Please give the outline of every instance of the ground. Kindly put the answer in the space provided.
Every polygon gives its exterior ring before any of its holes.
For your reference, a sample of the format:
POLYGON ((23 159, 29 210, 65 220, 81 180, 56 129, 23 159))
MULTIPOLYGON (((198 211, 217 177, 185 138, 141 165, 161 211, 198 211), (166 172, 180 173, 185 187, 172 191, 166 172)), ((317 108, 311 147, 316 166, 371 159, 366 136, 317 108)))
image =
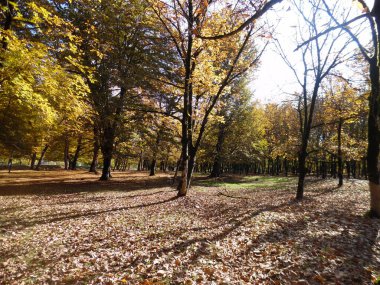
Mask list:
POLYGON ((301 202, 294 201, 296 178, 250 177, 229 177, 215 181, 198 176, 187 197, 177 198, 168 173, 149 178, 147 173, 115 173, 112 181, 100 183, 95 175, 80 171, 49 171, 43 172, 19 171, 9 174, 4 171, 0 173, 0 284, 246 284, 373 284, 380 275, 380 221, 365 217, 369 202, 369 195, 366 181, 348 180, 342 188, 336 188, 336 181, 308 178, 305 199, 301 202))

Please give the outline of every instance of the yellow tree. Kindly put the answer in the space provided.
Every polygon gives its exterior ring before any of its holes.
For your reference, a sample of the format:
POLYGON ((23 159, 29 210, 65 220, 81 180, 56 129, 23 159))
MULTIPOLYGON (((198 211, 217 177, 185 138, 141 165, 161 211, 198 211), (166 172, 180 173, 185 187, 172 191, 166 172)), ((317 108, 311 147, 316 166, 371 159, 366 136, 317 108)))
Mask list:
POLYGON ((326 127, 332 127, 336 128, 333 136, 325 143, 324 147, 331 150, 336 156, 338 160, 338 185, 339 187, 343 185, 343 157, 344 153, 347 158, 355 158, 361 154, 366 145, 364 145, 359 141, 355 141, 354 136, 349 134, 348 126, 353 124, 365 116, 368 112, 368 108, 366 104, 367 94, 362 92, 363 91, 354 88, 346 81, 334 78, 328 82, 329 88, 327 88, 322 107, 323 113, 323 125, 326 127), (332 143, 334 147, 330 147, 332 143))
POLYGON ((181 140, 182 150, 182 160, 181 164, 182 172, 181 181, 178 187, 178 196, 185 196, 189 187, 195 163, 196 155, 198 150, 210 116, 218 100, 232 82, 249 69, 256 61, 256 53, 252 52, 252 37, 254 33, 254 21, 276 3, 281 1, 257 1, 251 5, 237 2, 235 7, 224 2, 184 0, 180 1, 163 1, 158 0, 150 2, 158 20, 162 25, 162 29, 170 40, 170 48, 177 53, 180 63, 174 72, 178 72, 181 76, 178 88, 182 90, 181 111, 182 136, 181 140), (254 15, 246 21, 240 16, 244 12, 248 12, 254 10, 254 15), (224 40, 204 40, 212 37, 220 37, 229 37, 228 41, 224 40))
POLYGON ((72 36, 70 26, 65 24, 63 20, 33 2, 22 2, 22 7, 17 6, 15 2, 6 1, 2 3, 0 17, 2 24, 0 31, 2 42, 0 64, 0 107, 2 115, 0 119, 0 140, 2 144, 7 146, 10 152, 17 152, 24 155, 29 154, 46 138, 53 135, 52 133, 61 123, 65 109, 70 117, 73 112, 76 117, 81 112, 83 105, 83 98, 88 90, 81 76, 68 70, 74 66, 76 62, 71 55, 75 54, 75 40, 71 41, 72 36), (60 50, 56 50, 54 45, 59 35, 61 39, 60 50))

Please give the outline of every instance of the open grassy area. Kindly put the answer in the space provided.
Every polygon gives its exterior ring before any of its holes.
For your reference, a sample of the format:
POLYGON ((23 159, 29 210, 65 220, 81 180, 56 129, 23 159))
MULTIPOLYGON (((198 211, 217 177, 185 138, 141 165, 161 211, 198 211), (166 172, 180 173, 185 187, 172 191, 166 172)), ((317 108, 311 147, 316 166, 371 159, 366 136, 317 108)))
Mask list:
POLYGON ((340 189, 336 189, 336 181, 308 179, 304 200, 298 203, 293 200, 295 193, 295 178, 269 177, 230 177, 219 181, 198 177, 188 196, 177 199, 169 175, 163 174, 149 178, 147 173, 115 173, 112 181, 100 183, 95 175, 84 172, 49 171, 45 172, 17 171, 10 174, 0 171, 0 284, 246 284, 373 284, 380 273, 380 221, 363 217, 369 205, 369 195, 366 181, 350 180, 340 189))
POLYGON ((224 188, 228 190, 241 189, 249 189, 251 190, 267 188, 274 189, 282 189, 287 187, 292 186, 297 182, 296 177, 264 176, 241 176, 243 177, 235 176, 230 176, 214 179, 210 179, 197 182, 198 185, 216 187, 220 187, 224 188))

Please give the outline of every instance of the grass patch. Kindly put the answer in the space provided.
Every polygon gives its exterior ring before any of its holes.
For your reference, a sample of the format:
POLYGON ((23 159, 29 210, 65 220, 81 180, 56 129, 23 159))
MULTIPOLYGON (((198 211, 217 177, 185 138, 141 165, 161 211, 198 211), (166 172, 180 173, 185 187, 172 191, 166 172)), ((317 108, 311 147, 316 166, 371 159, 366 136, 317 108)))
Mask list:
POLYGON ((259 176, 245 176, 243 177, 226 177, 219 179, 211 179, 197 182, 200 186, 213 187, 222 187, 228 190, 245 189, 253 189, 251 190, 266 188, 276 189, 280 189, 287 186, 292 185, 296 182, 296 177, 281 177, 259 176))

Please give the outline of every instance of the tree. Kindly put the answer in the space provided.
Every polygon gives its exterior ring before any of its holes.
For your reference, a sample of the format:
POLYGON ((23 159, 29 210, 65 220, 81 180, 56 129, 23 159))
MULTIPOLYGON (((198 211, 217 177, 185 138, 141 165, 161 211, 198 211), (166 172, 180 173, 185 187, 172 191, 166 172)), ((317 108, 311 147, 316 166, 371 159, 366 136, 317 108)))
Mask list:
POLYGON ((160 42, 149 19, 150 14, 145 4, 140 1, 131 1, 117 0, 109 2, 101 1, 84 0, 82 1, 67 1, 59 6, 62 15, 76 27, 81 40, 80 50, 84 59, 83 63, 91 69, 92 73, 86 78, 90 89, 91 103, 93 110, 94 134, 93 169, 97 159, 97 150, 100 146, 103 159, 103 166, 101 180, 108 180, 110 176, 111 161, 113 156, 115 140, 118 134, 119 127, 122 120, 123 112, 128 98, 138 97, 138 89, 146 84, 147 71, 158 59, 153 59, 156 54, 151 52, 151 48, 160 42))
POLYGON ((219 177, 222 173, 222 163, 224 156, 223 148, 224 148, 226 138, 232 130, 231 128, 234 123, 239 124, 237 121, 244 120, 244 114, 247 110, 251 111, 248 101, 251 99, 251 95, 248 90, 246 78, 240 80, 235 82, 231 87, 231 91, 222 96, 217 107, 216 117, 217 116, 221 117, 216 123, 217 132, 213 135, 217 137, 217 141, 215 145, 214 156, 214 160, 212 164, 212 169, 209 177, 219 177))
POLYGON ((338 29, 342 29, 354 40, 368 64, 369 68, 370 83, 371 89, 369 99, 368 128, 367 166, 369 182, 370 198, 370 208, 369 215, 373 217, 380 217, 380 176, 378 163, 380 150, 380 129, 378 121, 379 114, 380 90, 380 81, 379 83, 380 68, 380 0, 375 0, 371 12, 365 0, 358 0, 362 13, 361 15, 354 17, 349 20, 341 21, 335 17, 327 3, 323 0, 324 6, 329 15, 333 20, 335 25, 323 31, 299 45, 298 48, 308 43, 316 38, 338 29), (369 31, 371 35, 371 48, 367 49, 356 34, 350 30, 349 25, 363 19, 367 19, 369 26, 369 31))
MULTIPOLYGON (((301 144, 298 151, 298 159, 299 175, 296 198, 299 200, 303 198, 305 176, 307 171, 306 166, 306 160, 308 156, 308 149, 310 134, 314 118, 317 99, 320 92, 321 83, 331 71, 343 62, 347 61, 347 56, 344 52, 350 42, 350 38, 345 38, 342 30, 335 33, 326 34, 322 37, 315 37, 313 41, 310 41, 299 49, 299 53, 301 57, 302 70, 296 68, 289 60, 282 49, 280 44, 277 42, 278 49, 282 57, 293 72, 302 91, 298 99, 299 125, 301 140, 301 144)), ((303 37, 308 34, 308 38, 318 35, 323 26, 330 26, 334 23, 330 17, 323 21, 323 16, 322 3, 319 1, 310 0, 303 2, 293 2, 293 6, 296 9, 302 20, 296 37, 303 42, 307 40, 303 37)), ((334 5, 334 13, 339 10, 340 6, 334 5)))
POLYGON ((327 88, 325 97, 323 101, 322 111, 323 111, 324 126, 328 129, 328 127, 335 129, 331 138, 324 143, 323 147, 327 149, 337 157, 338 161, 338 185, 339 187, 343 185, 343 153, 347 159, 359 158, 363 150, 361 147, 360 139, 354 143, 355 136, 352 132, 350 135, 346 129, 349 125, 354 123, 364 116, 367 112, 364 99, 366 99, 365 93, 361 94, 358 90, 350 86, 348 82, 337 78, 331 78, 329 81, 329 88, 327 88))
POLYGON ((72 118, 80 115, 84 107, 84 101, 87 91, 87 87, 82 77, 69 70, 76 64, 76 60, 66 60, 65 56, 69 57, 74 54, 75 40, 68 40, 71 36, 71 27, 65 24, 64 21, 48 10, 32 2, 22 2, 18 5, 14 2, 6 1, 0 4, 1 9, 0 18, 2 25, 0 29, 0 35, 2 39, 0 73, 0 109, 2 113, 0 120, 0 140, 9 150, 12 154, 27 155, 33 154, 42 141, 48 137, 52 137, 66 116, 72 118), (60 52, 56 51, 54 44, 59 36, 61 39, 60 52), (57 28, 54 33, 49 30, 53 28, 57 28))
MULTIPOLYGON (((162 23, 163 29, 171 40, 170 48, 176 52, 181 61, 181 65, 178 71, 182 76, 180 88, 183 93, 181 112, 182 134, 181 143, 182 147, 181 162, 182 175, 178 190, 178 196, 185 196, 189 187, 196 159, 196 155, 200 145, 210 116, 217 102, 231 83, 249 69, 257 60, 252 51, 252 37, 254 30, 252 19, 246 23, 247 30, 240 34, 233 29, 240 27, 244 24, 240 19, 240 12, 249 10, 246 5, 240 2, 234 11, 229 5, 213 9, 214 2, 186 0, 188 1, 174 1, 170 2, 160 1, 153 2, 152 6, 158 19, 162 23), (201 39, 214 36, 219 31, 227 31, 223 36, 228 36, 232 37, 227 41, 210 40, 206 41, 201 39), (231 20, 226 21, 226 17, 231 20)), ((255 20, 272 6, 267 6, 260 2, 255 4, 255 20)))

